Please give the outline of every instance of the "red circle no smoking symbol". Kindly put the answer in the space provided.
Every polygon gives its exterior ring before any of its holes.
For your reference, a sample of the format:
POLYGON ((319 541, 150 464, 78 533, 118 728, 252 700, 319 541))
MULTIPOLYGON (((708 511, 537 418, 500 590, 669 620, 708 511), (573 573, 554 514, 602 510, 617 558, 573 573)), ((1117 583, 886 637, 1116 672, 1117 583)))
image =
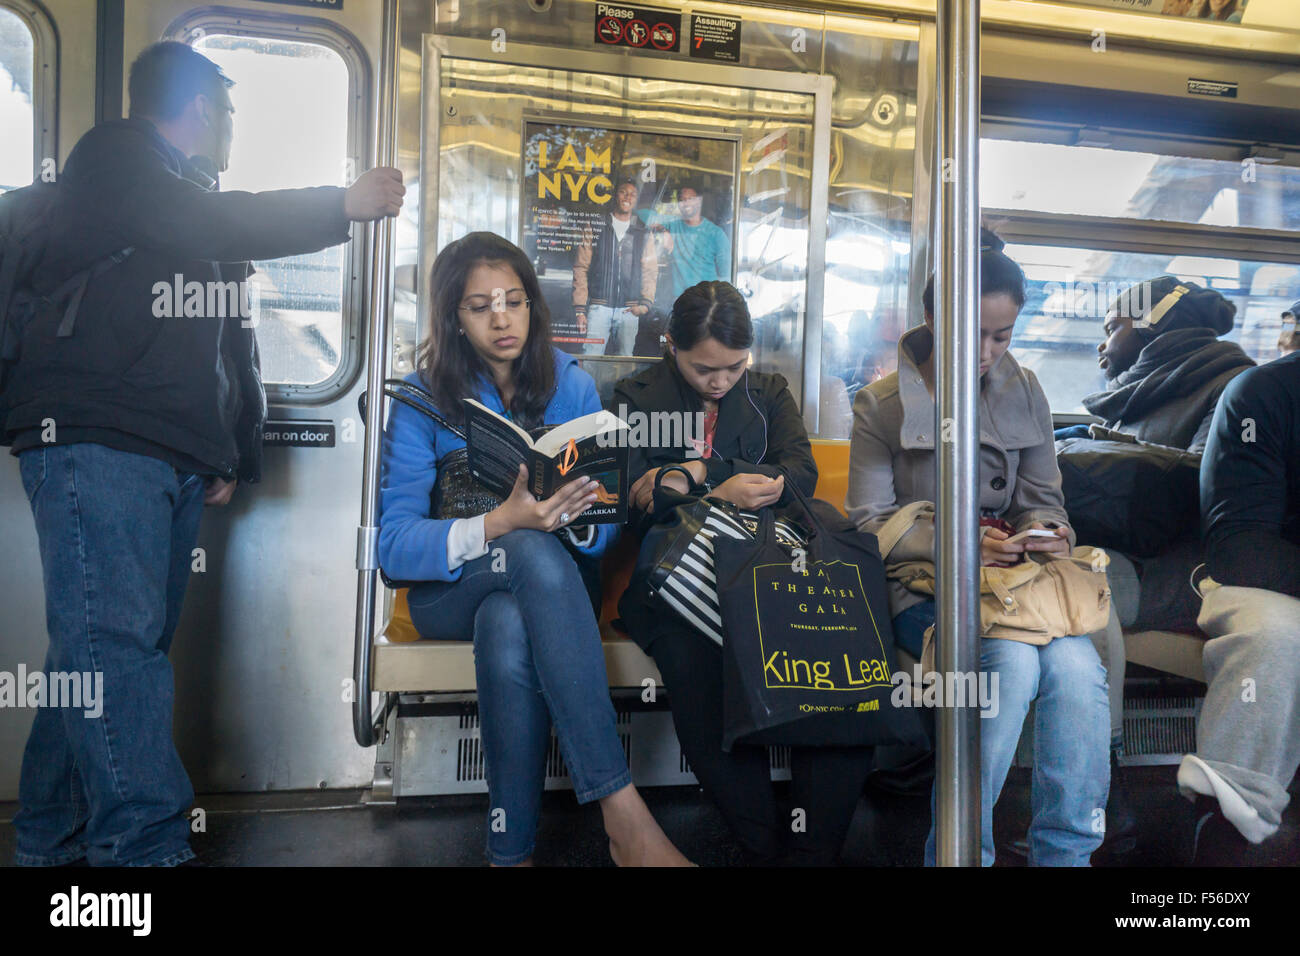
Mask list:
POLYGON ((655 25, 651 32, 651 43, 657 48, 661 50, 670 50, 674 45, 676 41, 676 32, 672 25, 667 23, 662 22, 655 25))
POLYGON ((644 46, 649 38, 650 32, 645 22, 637 19, 633 19, 627 23, 624 29, 624 39, 630 45, 636 47, 640 47, 644 46))
POLYGON ((623 26, 621 21, 612 17, 604 17, 599 21, 597 30, 601 40, 608 44, 617 44, 623 37, 623 26))

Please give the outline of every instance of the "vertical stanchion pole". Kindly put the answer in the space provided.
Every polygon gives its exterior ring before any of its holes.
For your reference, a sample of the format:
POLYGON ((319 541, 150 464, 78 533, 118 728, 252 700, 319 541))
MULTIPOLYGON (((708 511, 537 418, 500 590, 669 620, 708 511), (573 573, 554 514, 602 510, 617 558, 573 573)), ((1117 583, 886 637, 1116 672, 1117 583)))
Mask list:
MULTIPOLYGON (((979 512, 979 224, 978 169, 980 0, 937 0, 937 153, 934 173, 939 182, 935 245, 936 504, 937 648, 936 665, 945 687, 960 687, 955 676, 979 672, 979 512)), ((944 866, 975 866, 980 864, 980 733, 977 700, 961 701, 961 707, 946 698, 937 712, 936 823, 937 864, 944 866)))
MULTIPOLYGON (((375 743, 374 719, 371 709, 371 663, 378 593, 378 496, 384 408, 383 383, 387 375, 390 314, 393 219, 385 217, 370 225, 371 246, 369 267, 370 311, 366 344, 367 366, 367 394, 361 517, 358 529, 356 563, 358 575, 354 645, 353 729, 358 744, 367 748, 375 743)), ((372 156, 374 166, 395 166, 398 0, 384 0, 372 156)))

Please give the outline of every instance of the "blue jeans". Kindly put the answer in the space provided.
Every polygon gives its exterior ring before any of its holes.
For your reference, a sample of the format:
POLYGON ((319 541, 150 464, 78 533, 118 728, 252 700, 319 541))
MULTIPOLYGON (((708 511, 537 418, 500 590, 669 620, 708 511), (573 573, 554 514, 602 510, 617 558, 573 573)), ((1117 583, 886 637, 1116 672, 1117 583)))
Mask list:
POLYGON ((173 673, 167 655, 180 613, 203 506, 204 478, 177 470, 160 460, 87 443, 31 449, 20 454, 20 475, 34 514, 41 552, 49 642, 45 671, 102 674, 102 711, 97 718, 64 706, 38 709, 24 753, 20 779, 16 861, 19 865, 57 865, 85 858, 90 865, 175 865, 191 858, 187 812, 195 795, 172 739, 173 673))
POLYGON ((586 337, 602 339, 601 343, 584 343, 581 351, 588 355, 602 355, 607 354, 633 356, 640 318, 626 308, 614 308, 604 305, 590 305, 587 310, 587 326, 586 337))
POLYGON ((895 641, 896 645, 906 651, 919 662, 922 656, 924 641, 924 633, 935 621, 935 605, 933 601, 923 601, 907 609, 894 617, 892 622, 895 641))
POLYGON ((489 794, 487 858, 498 866, 519 863, 533 855, 552 722, 579 804, 598 800, 630 785, 631 779, 610 696, 598 626, 577 565, 555 535, 520 528, 489 543, 489 553, 464 565, 458 582, 429 582, 410 589, 407 597, 413 623, 423 637, 444 640, 473 640, 481 734, 485 756, 489 794))
MULTIPOLYGON (((1091 640, 1085 636, 1059 637, 1042 646, 1004 639, 981 638, 980 668, 984 672, 998 675, 996 716, 980 719, 981 862, 990 867, 996 859, 991 815, 1010 768, 1030 704, 1036 700, 1029 856, 1030 866, 1086 866, 1103 839, 1109 783, 1110 716, 1106 674, 1091 640)), ((925 866, 935 866, 934 793, 932 789, 932 823, 925 845, 925 866)), ((935 603, 928 601, 908 610, 924 609, 933 624, 935 603)))
POLYGON ((1076 424, 1055 429, 1054 434, 1054 440, 1064 440, 1074 438, 1088 438, 1090 433, 1088 424, 1076 424))

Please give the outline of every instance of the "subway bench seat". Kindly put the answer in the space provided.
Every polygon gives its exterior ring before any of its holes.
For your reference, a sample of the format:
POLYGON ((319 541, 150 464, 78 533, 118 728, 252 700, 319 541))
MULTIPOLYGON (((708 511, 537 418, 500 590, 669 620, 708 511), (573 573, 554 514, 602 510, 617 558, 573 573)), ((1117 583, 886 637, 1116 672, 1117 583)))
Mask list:
MULTIPOLYGON (((473 652, 471 641, 421 641, 411 622, 404 589, 395 592, 388 623, 375 642, 373 664, 373 690, 398 693, 435 692, 472 692, 476 686, 473 652)), ((648 677, 662 687, 662 679, 654 663, 634 642, 613 627, 618 600, 629 582, 637 554, 626 536, 617 543, 603 562, 604 591, 600 619, 600 630, 609 683, 612 688, 640 688, 648 677)), ((1128 661, 1204 683, 1201 655, 1206 638, 1198 634, 1148 630, 1124 634, 1128 661)), ((812 441, 819 474, 816 496, 843 510, 847 489, 849 441, 812 441)))

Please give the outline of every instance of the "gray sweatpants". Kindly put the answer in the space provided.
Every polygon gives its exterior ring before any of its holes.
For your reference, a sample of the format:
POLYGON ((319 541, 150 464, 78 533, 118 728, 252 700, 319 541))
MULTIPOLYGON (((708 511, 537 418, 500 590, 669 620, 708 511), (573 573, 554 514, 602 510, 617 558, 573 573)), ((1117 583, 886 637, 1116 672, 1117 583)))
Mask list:
POLYGON ((1179 788, 1190 797, 1197 793, 1218 798, 1223 813, 1249 841, 1258 843, 1276 831, 1290 798, 1287 789, 1300 763, 1300 599, 1260 589, 1223 586, 1206 591, 1197 625, 1210 637, 1202 654, 1208 689, 1197 727, 1197 752, 1184 758, 1178 774, 1179 788))

